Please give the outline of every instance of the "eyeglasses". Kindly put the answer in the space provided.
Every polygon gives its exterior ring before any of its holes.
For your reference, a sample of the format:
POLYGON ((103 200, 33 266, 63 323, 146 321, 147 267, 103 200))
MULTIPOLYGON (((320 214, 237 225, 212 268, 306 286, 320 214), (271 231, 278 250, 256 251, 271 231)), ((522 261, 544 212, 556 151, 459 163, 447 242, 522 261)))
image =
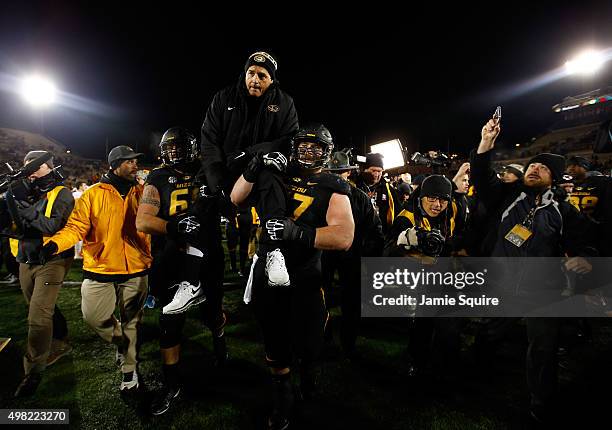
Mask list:
POLYGON ((438 201, 441 205, 448 204, 448 200, 445 199, 440 197, 436 197, 426 196, 425 198, 427 202, 432 203, 438 201))

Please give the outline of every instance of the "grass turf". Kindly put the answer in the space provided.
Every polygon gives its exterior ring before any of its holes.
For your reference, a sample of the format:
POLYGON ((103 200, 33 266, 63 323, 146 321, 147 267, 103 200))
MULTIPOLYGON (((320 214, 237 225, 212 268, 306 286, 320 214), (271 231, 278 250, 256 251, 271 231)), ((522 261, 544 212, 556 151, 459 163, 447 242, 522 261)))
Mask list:
MULTIPOLYGON (((269 388, 260 333, 248 307, 242 301, 242 288, 229 286, 226 291, 225 306, 229 319, 226 331, 231 360, 226 368, 214 368, 210 332, 199 322, 197 311, 190 311, 184 334, 181 360, 185 391, 169 411, 161 417, 151 417, 147 411, 153 394, 160 386, 158 310, 147 309, 140 328, 139 373, 142 385, 138 393, 125 396, 118 391, 121 375, 114 363, 114 349, 102 341, 83 323, 80 308, 80 289, 64 287, 57 302, 69 323, 70 340, 75 350, 47 370, 35 397, 17 400, 11 397, 22 376, 21 359, 27 336, 25 303, 17 287, 0 286, 0 336, 9 336, 14 339, 0 355, 0 408, 65 408, 70 410, 70 428, 103 429, 193 428, 208 429, 241 429, 262 428, 269 408, 269 388)), ((509 340, 491 356, 491 361, 463 367, 457 376, 444 379, 432 378, 416 382, 409 377, 409 362, 406 354, 407 320, 370 319, 365 321, 358 343, 361 359, 357 361, 346 361, 335 341, 327 342, 319 396, 315 400, 297 404, 292 428, 407 429, 460 429, 523 428, 527 406, 524 367, 524 328, 518 325, 509 340)), ((586 406, 590 411, 606 408, 603 399, 596 394, 599 387, 608 387, 611 381, 609 364, 611 331, 608 323, 600 321, 593 341, 577 346, 566 360, 567 369, 561 372, 561 390, 569 407, 562 414, 586 406)), ((68 280, 81 280, 81 269, 78 260, 68 276, 68 280)), ((228 271, 227 281, 238 280, 228 271)))

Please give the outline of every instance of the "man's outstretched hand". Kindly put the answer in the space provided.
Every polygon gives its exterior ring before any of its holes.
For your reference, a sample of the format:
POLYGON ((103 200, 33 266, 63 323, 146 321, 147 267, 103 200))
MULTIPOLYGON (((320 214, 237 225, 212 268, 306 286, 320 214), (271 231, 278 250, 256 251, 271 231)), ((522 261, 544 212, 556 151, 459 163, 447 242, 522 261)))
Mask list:
POLYGON ((494 148, 495 141, 500 133, 501 129, 499 119, 490 119, 483 127, 481 131, 481 140, 477 150, 478 155, 479 154, 487 152, 494 148))

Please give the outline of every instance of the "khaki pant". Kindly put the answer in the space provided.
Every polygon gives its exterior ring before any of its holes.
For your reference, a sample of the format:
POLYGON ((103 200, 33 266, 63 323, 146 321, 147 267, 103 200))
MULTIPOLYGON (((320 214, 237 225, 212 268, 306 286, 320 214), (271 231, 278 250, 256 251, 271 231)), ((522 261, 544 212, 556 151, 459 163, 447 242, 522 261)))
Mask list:
POLYGON ((105 283, 89 279, 84 280, 81 287, 83 319, 90 326, 107 342, 116 344, 126 358, 121 370, 125 373, 135 371, 137 362, 136 358, 137 326, 140 321, 144 304, 146 299, 148 287, 148 277, 146 276, 136 277, 120 283, 109 282, 105 283), (118 305, 120 321, 115 318, 114 311, 118 305))
POLYGON ((19 276, 21 288, 28 307, 28 342, 25 356, 23 361, 25 374, 45 371, 51 344, 53 329, 53 319, 57 298, 65 276, 72 262, 72 258, 53 260, 44 265, 33 265, 21 263, 19 267, 19 276))

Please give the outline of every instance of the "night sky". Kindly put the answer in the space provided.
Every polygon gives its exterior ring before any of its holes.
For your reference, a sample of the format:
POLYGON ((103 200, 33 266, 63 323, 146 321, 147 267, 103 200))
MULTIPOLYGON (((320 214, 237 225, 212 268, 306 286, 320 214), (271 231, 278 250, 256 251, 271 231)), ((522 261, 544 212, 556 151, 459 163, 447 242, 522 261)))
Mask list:
POLYGON ((555 69, 584 47, 612 48, 612 2, 575 2, 567 7, 556 1, 552 6, 506 2, 499 7, 444 6, 442 2, 418 11, 410 2, 406 13, 400 9, 355 10, 355 5, 336 13, 312 3, 299 2, 283 15, 271 4, 231 4, 232 9, 224 12, 182 8, 167 2, 161 7, 105 2, 82 9, 59 2, 35 8, 30 2, 3 3, 0 30, 0 127, 40 130, 40 117, 14 93, 15 79, 32 70, 48 71, 63 92, 63 103, 49 107, 44 114, 44 132, 84 156, 103 157, 107 138, 110 146, 126 143, 144 151, 164 129, 181 124, 198 134, 207 107, 216 91, 236 81, 250 52, 260 49, 270 50, 278 58, 280 86, 294 98, 301 122, 320 121, 329 127, 339 147, 355 146, 360 153, 363 145, 399 137, 409 150, 439 149, 464 152, 478 143, 480 127, 498 104, 503 106, 503 128, 500 144, 515 145, 544 132, 556 119, 550 108, 564 97, 612 84, 612 60, 593 78, 566 77, 521 93, 519 85, 555 69))

